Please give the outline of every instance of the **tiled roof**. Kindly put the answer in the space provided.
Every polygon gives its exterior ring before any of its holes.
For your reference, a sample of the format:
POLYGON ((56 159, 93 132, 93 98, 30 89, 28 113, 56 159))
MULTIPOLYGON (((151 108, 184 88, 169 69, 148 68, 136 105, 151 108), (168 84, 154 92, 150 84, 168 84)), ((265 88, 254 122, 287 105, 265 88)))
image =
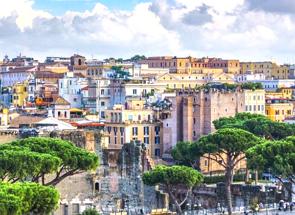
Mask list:
POLYGON ((66 100, 63 98, 59 96, 55 101, 54 104, 57 105, 70 105, 70 103, 66 100))
POLYGON ((11 128, 19 128, 20 125, 25 124, 32 124, 40 121, 44 119, 43 117, 35 116, 26 116, 22 115, 20 116, 19 116, 13 119, 12 120, 9 126, 11 128))

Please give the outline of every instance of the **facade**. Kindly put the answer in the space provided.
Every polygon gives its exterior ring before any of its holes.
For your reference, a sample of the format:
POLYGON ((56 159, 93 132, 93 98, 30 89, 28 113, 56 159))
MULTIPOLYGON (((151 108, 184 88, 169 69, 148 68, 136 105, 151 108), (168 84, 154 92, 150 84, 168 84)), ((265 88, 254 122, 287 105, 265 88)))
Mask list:
POLYGON ((25 83, 18 83, 14 85, 12 89, 13 93, 12 98, 12 103, 14 107, 21 107, 25 106, 27 101, 28 101, 28 91, 27 82, 23 82, 25 83))
POLYGON ((240 72, 240 65, 239 60, 226 60, 219 58, 201 58, 199 59, 191 57, 187 57, 183 58, 167 56, 163 56, 161 57, 150 57, 142 61, 141 60, 141 64, 148 64, 149 69, 150 68, 168 68, 170 73, 182 73, 189 74, 198 73, 202 73, 202 69, 206 68, 217 69, 221 69, 224 73, 239 74, 240 72))
POLYGON ((145 108, 143 100, 130 100, 124 105, 116 105, 111 109, 105 110, 106 118, 105 126, 106 130, 106 134, 109 135, 109 148, 121 148, 123 144, 128 143, 132 141, 139 141, 144 144, 147 149, 147 153, 149 157, 156 158, 160 158, 163 152, 162 126, 161 122, 157 120, 155 113, 152 109, 145 108))
POLYGON ((258 114, 265 115, 265 90, 243 90, 243 94, 245 106, 245 110, 243 111, 248 112, 254 114, 258 114))
POLYGON ((162 75, 170 72, 168 68, 149 68, 148 64, 133 64, 131 68, 128 69, 129 74, 134 77, 154 76, 157 76, 162 75))
POLYGON ((77 54, 74 54, 70 59, 70 63, 69 70, 75 73, 76 74, 80 74, 85 77, 86 77, 87 72, 87 68, 86 59, 85 57, 77 54))
POLYGON ((236 82, 241 83, 249 82, 250 81, 254 81, 265 80, 265 75, 263 73, 259 73, 247 72, 247 71, 241 74, 235 75, 235 78, 236 82))
POLYGON ((241 62, 241 74, 244 74, 248 72, 251 72, 255 74, 264 74, 266 79, 270 80, 273 79, 286 79, 290 78, 290 74, 289 67, 288 65, 279 65, 273 62, 267 61, 263 62, 241 62))
POLYGON ((86 78, 74 77, 74 75, 72 72, 68 72, 63 78, 59 79, 59 96, 63 97, 65 100, 69 102, 72 108, 81 108, 83 107, 82 100, 82 94, 81 90, 85 87, 88 86, 88 82, 86 78))
POLYGON ((167 86, 167 85, 160 83, 159 83, 152 81, 138 80, 134 80, 126 81, 122 79, 111 79, 111 82, 109 86, 110 90, 110 106, 112 106, 116 104, 124 104, 127 99, 132 98, 145 98, 149 95, 153 95, 155 93, 159 93, 164 92, 167 86))
POLYGON ((2 87, 7 87, 15 85, 17 83, 21 83, 25 81, 29 78, 31 74, 37 71, 37 67, 33 66, 28 66, 30 67, 16 67, 18 68, 9 69, 9 71, 1 72, 0 75, 2 81, 1 82, 2 87))
MULTIPOLYGON (((63 98, 62 97, 58 97, 51 106, 52 107, 52 114, 54 118, 62 120, 69 120, 70 118, 70 108, 71 104, 63 98)), ((51 114, 51 113, 49 114, 50 116, 51 114)))
POLYGON ((294 110, 293 104, 286 99, 278 98, 273 99, 267 98, 265 107, 266 109, 266 116, 272 120, 275 121, 279 122, 283 122, 285 119, 290 117, 293 116, 293 108, 294 110))

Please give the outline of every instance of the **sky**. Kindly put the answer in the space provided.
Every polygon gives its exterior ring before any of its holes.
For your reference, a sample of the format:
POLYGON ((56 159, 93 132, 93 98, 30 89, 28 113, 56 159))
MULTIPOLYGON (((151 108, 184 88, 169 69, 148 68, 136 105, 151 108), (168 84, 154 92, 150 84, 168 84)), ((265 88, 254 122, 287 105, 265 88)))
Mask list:
POLYGON ((70 56, 76 52, 89 58, 103 59, 107 57, 119 57, 128 58, 136 54, 151 56, 169 55, 183 57, 187 56, 202 57, 206 56, 230 59, 239 59, 243 61, 253 61, 272 60, 281 63, 295 63, 295 0, 159 0, 26 0, 1 0, 0 15, 0 58, 7 54, 10 58, 20 54, 43 60, 46 56, 70 56))

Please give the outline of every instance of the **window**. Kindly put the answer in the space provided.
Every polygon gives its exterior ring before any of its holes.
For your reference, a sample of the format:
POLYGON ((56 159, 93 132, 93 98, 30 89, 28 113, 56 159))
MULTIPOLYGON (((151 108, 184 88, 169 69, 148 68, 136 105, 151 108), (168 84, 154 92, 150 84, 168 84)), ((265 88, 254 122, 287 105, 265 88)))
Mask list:
POLYGON ((196 124, 196 120, 197 119, 193 118, 193 124, 196 124))
POLYGON ((137 93, 137 89, 133 89, 133 95, 136 95, 137 93))
POLYGON ((101 106, 105 106, 105 102, 103 100, 101 103, 101 106))
POLYGON ((121 145, 125 144, 124 143, 124 139, 125 138, 121 137, 121 145))
POLYGON ((149 137, 144 137, 144 144, 149 144, 149 137))
POLYGON ((61 112, 59 110, 58 112, 58 117, 62 116, 61 115, 61 112))
POLYGON ((99 192, 100 188, 99 183, 97 182, 95 182, 95 191, 98 192, 99 192))
POLYGON ((147 126, 145 127, 144 128, 144 135, 149 135, 149 127, 147 126))
POLYGON ((104 95, 104 91, 105 93, 104 89, 101 89, 101 95, 104 95))
POLYGON ((275 115, 279 115, 279 110, 276 110, 275 113, 275 115))
POLYGON ((132 132, 133 136, 139 135, 138 134, 138 128, 137 127, 133 127, 132 130, 132 132))
POLYGON ((160 149, 155 149, 155 156, 160 156, 160 149))
POLYGON ((133 115, 128 115, 128 120, 132 120, 131 121, 133 120, 133 115))
POLYGON ((124 129, 125 131, 124 127, 120 127, 120 134, 123 135, 124 133, 124 129))
POLYGON ((155 129, 156 135, 159 135, 160 130, 160 126, 156 126, 155 129))
POLYGON ((155 139, 155 144, 160 144, 160 136, 156 136, 155 139))
POLYGON ((105 118, 105 112, 103 111, 101 111, 101 118, 105 118))
POLYGON ((291 115, 291 110, 287 110, 287 114, 290 115, 291 115))
POLYGON ((64 117, 67 118, 67 112, 65 110, 64 115, 64 117))
POLYGON ((206 160, 208 159, 204 160, 204 166, 208 166, 208 160, 206 160))

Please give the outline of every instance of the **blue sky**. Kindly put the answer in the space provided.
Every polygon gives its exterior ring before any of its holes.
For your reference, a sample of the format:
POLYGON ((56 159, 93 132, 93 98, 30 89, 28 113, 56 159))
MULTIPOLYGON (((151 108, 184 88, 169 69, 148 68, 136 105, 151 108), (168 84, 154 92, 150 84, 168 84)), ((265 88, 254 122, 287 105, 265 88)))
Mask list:
POLYGON ((78 11, 82 12, 86 10, 91 10, 95 5, 95 4, 99 2, 107 6, 111 9, 130 10, 132 10, 135 5, 141 2, 145 2, 148 0, 35 0, 34 8, 50 12, 52 14, 57 15, 61 15, 65 12, 70 10, 73 11, 78 11))

